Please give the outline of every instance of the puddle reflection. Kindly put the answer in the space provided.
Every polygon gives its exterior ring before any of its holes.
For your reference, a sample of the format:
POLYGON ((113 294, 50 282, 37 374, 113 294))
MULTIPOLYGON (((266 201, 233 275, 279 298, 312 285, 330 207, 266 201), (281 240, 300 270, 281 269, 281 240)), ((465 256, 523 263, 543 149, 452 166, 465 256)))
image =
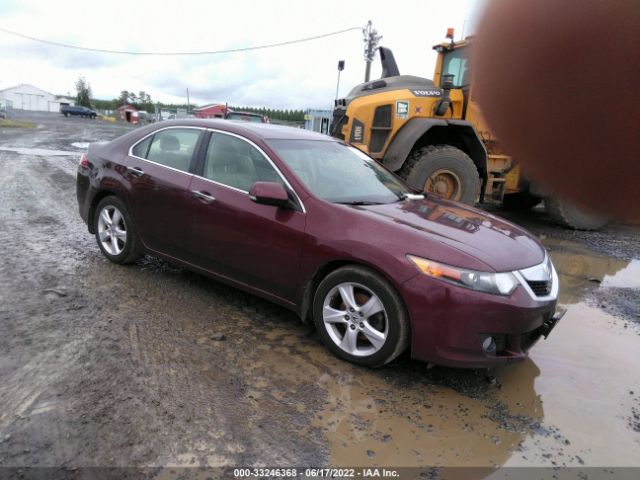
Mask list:
POLYGON ((600 287, 615 287, 640 289, 640 260, 626 261, 594 253, 581 245, 570 241, 554 239, 543 239, 543 244, 547 247, 560 278, 560 291, 559 304, 573 304, 579 302, 590 292, 600 287))

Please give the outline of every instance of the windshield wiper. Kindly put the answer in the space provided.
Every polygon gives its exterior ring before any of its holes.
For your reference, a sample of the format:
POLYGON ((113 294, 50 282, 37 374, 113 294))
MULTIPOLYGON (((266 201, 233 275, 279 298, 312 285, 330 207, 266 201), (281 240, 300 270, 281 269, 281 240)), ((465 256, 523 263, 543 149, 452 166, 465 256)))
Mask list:
POLYGON ((384 203, 380 202, 368 201, 360 200, 353 200, 355 201, 350 201, 334 202, 334 203, 346 205, 380 205, 384 203))

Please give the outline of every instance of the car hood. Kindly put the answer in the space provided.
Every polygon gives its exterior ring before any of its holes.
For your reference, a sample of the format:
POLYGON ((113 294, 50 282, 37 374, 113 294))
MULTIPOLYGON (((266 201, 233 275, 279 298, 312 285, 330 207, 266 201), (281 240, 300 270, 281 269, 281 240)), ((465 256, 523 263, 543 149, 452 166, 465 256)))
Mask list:
MULTIPOLYGON (((539 264, 544 260, 545 250, 538 240, 525 230, 505 220, 477 209, 435 197, 429 196, 422 200, 409 200, 388 204, 356 207, 379 219, 393 222, 409 229, 431 241, 437 241, 473 257, 497 272, 513 271, 539 264)), ((429 253, 428 245, 424 245, 419 240, 408 249, 407 253, 428 257, 429 253)), ((446 262, 447 259, 432 259, 446 262)))

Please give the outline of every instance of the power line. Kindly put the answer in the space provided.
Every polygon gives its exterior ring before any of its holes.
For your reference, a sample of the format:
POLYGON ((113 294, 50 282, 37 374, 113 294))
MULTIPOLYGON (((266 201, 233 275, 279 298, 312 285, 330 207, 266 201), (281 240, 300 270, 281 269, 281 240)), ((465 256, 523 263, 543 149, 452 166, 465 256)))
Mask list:
POLYGON ((362 30, 362 27, 354 27, 304 38, 274 43, 262 45, 223 50, 207 51, 185 52, 143 52, 125 51, 102 49, 72 45, 43 39, 16 32, 0 27, 0 31, 15 36, 25 39, 50 45, 72 49, 101 53, 125 55, 156 56, 184 56, 207 55, 212 55, 241 52, 271 48, 311 41, 341 34, 355 30, 362 30))

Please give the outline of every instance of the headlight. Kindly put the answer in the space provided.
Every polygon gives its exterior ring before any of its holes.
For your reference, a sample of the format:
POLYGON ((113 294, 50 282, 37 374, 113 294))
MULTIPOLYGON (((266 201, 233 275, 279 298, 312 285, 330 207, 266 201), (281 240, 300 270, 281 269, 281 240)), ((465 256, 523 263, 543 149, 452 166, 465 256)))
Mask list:
POLYGON ((507 296, 510 295, 519 283, 516 277, 511 273, 500 273, 482 272, 462 269, 411 255, 406 256, 423 274, 449 282, 459 286, 479 291, 507 296))

